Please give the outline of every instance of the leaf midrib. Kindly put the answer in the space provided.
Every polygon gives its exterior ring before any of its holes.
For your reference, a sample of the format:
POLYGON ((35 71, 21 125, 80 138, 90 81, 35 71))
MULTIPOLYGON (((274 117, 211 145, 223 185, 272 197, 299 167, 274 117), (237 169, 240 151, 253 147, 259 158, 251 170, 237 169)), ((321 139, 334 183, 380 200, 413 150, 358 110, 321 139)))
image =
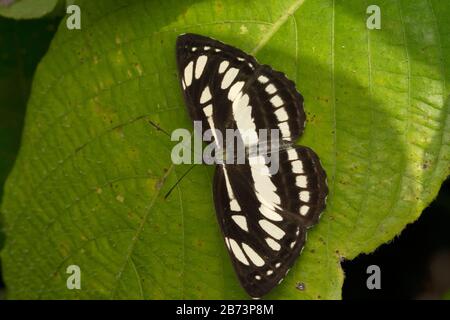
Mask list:
POLYGON ((250 52, 253 56, 257 54, 272 38, 277 31, 281 28, 290 16, 292 16, 299 8, 304 2, 306 0, 296 0, 273 24, 272 26, 267 33, 265 33, 254 49, 250 52))

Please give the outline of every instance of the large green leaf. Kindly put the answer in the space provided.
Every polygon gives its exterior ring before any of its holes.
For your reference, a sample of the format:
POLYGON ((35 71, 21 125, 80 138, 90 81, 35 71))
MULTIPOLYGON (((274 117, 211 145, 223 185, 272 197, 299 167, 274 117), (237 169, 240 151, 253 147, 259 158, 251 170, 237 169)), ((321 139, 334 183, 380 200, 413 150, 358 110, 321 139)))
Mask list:
MULTIPOLYGON (((31 85, 32 76, 39 60, 44 54, 56 29, 57 21, 53 20, 25 21, 18 22, 10 19, 0 18, 0 100, 0 198, 2 197, 4 182, 13 165, 19 147, 26 105, 31 85)), ((3 246, 4 237, 2 217, 0 214, 0 251, 3 246)), ((0 287, 2 286, 2 273, 0 269, 0 287)), ((0 301, 2 298, 2 289, 0 288, 0 301)))
POLYGON ((188 167, 171 165, 170 154, 173 143, 156 125, 169 132, 176 128, 192 128, 181 98, 175 65, 174 45, 177 34, 189 31, 212 36, 255 54, 258 60, 284 72, 295 81, 305 98, 308 123, 300 143, 312 147, 319 155, 327 172, 330 191, 327 209, 318 225, 310 231, 305 250, 286 280, 270 294, 269 298, 340 298, 343 278, 339 260, 373 250, 399 233, 407 223, 413 222, 436 194, 442 181, 449 174, 449 22, 450 6, 438 0, 399 1, 378 1, 382 14, 382 30, 366 30, 366 8, 371 3, 357 0, 285 1, 120 1, 80 1, 83 23, 81 31, 70 31, 62 24, 48 54, 38 69, 28 109, 22 147, 16 164, 7 184, 2 208, 5 214, 7 237, 2 255, 6 282, 11 298, 246 298, 233 272, 216 222, 212 201, 211 184, 213 167, 197 166, 186 176, 166 200, 164 195, 188 167), (82 290, 66 290, 66 267, 72 264, 80 265, 82 273, 82 290), (303 292, 295 288, 298 281, 306 284, 303 292))

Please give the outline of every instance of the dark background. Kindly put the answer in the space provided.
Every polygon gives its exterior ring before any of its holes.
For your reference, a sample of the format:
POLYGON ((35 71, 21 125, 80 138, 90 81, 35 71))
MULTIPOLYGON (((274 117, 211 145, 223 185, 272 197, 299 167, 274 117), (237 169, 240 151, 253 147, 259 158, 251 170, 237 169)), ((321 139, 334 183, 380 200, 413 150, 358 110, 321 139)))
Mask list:
MULTIPOLYGON (((345 273, 343 292, 343 299, 450 299, 450 217, 450 179, 446 180, 434 202, 427 208, 416 222, 410 225, 397 237, 389 243, 381 246, 372 254, 362 255, 351 261, 343 261, 342 265, 345 273), (369 265, 378 265, 381 269, 381 290, 368 290, 366 284, 368 276, 366 270, 369 265)), ((32 77, 39 61, 46 51, 59 23, 59 18, 22 21, 18 21, 0 18, 0 197, 3 193, 4 181, 13 164, 20 142, 20 136, 23 125, 26 103, 29 95, 32 77)), ((0 260, 0 299, 5 297, 5 285, 2 278, 0 260)), ((3 247, 4 239, 0 215, 0 249, 3 247)))
POLYGON ((342 265, 345 273, 345 280, 343 288, 343 299, 450 299, 450 253, 450 178, 442 186, 438 196, 422 214, 416 222, 407 226, 400 235, 389 243, 381 246, 374 252, 368 255, 361 255, 351 261, 344 261, 342 265), (366 280, 369 276, 366 272, 367 267, 374 264, 379 266, 381 270, 381 290, 368 290, 366 286, 366 280))

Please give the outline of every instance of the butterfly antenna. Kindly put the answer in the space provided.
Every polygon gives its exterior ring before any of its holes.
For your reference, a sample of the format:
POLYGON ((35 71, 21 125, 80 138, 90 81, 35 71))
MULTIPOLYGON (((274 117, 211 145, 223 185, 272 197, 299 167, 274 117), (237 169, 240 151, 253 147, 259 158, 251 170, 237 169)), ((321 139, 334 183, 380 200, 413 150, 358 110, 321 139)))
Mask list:
POLYGON ((170 137, 171 135, 157 124, 150 120, 148 120, 149 124, 154 127, 157 131, 161 131, 162 132, 168 136, 170 137))
POLYGON ((197 164, 192 164, 190 168, 186 170, 183 174, 169 190, 165 195, 164 197, 165 201, 171 193, 177 186, 181 181, 196 165, 197 164))

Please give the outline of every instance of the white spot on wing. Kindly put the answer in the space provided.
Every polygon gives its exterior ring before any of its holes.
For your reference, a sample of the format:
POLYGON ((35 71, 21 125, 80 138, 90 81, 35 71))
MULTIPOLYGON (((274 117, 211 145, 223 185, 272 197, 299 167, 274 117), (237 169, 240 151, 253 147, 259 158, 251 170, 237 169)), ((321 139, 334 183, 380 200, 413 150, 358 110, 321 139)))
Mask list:
POLYGON ((225 60, 220 63, 218 72, 221 74, 228 68, 229 64, 229 62, 225 60))
POLYGON ((221 89, 225 89, 228 88, 236 77, 239 72, 240 71, 236 68, 231 67, 231 68, 228 69, 223 78, 221 85, 221 89))
POLYGON ((213 112, 213 108, 212 104, 210 104, 203 108, 203 112, 204 112, 207 118, 207 120, 214 138, 217 143, 217 137, 214 122, 212 116, 213 112))
POLYGON ((285 109, 283 108, 278 109, 275 113, 275 114, 277 117, 278 121, 282 122, 288 120, 288 115, 285 109))
POLYGON ((211 104, 207 105, 207 106, 203 108, 203 110, 205 114, 208 118, 212 116, 212 112, 213 112, 212 108, 212 104, 211 104))
POLYGON ((233 239, 229 239, 230 245, 232 252, 238 261, 239 261, 245 265, 249 266, 249 263, 242 250, 235 240, 233 239))
POLYGON ((241 208, 236 200, 229 180, 228 173, 224 164, 222 167, 225 179, 227 191, 230 199, 231 199, 230 206, 231 210, 234 211, 241 211, 241 208))
POLYGON ((264 159, 261 155, 257 157, 260 158, 260 162, 250 165, 255 190, 258 195, 258 199, 262 198, 269 203, 269 208, 273 208, 275 204, 280 204, 281 199, 276 192, 277 189, 269 175, 268 176, 260 173, 267 171, 267 167, 264 163, 264 159))
POLYGON ((259 267, 263 266, 265 263, 261 256, 256 253, 252 248, 245 243, 243 243, 242 246, 245 252, 249 258, 252 262, 254 264, 259 267))
POLYGON ((229 241, 229 238, 227 237, 225 237, 225 241, 227 246, 229 250, 231 249, 229 241))
POLYGON ((200 102, 202 104, 207 102, 211 100, 212 97, 211 94, 209 87, 210 86, 206 86, 201 95, 200 102))
MULTIPOLYGON (((276 209, 274 208, 277 207, 278 209, 278 206, 273 203, 271 203, 266 200, 258 193, 256 193, 257 198, 261 203, 262 204, 266 206, 272 210, 276 209)), ((279 204, 279 202, 276 203, 279 204)))
POLYGON ((288 122, 283 122, 279 124, 279 128, 283 137, 286 138, 290 137, 290 131, 289 127, 288 122))
POLYGON ((266 275, 270 276, 271 275, 273 274, 273 270, 267 270, 266 275))
POLYGON ((234 222, 243 230, 247 232, 248 232, 248 228, 247 221, 245 217, 246 216, 240 215, 233 215, 231 216, 234 222))
POLYGON ((273 96, 270 100, 270 101, 275 108, 279 107, 283 105, 283 100, 277 95, 273 96))
POLYGON ((309 202, 310 198, 310 194, 309 191, 301 191, 300 194, 300 200, 304 202, 309 202))
POLYGON ((230 202, 230 209, 233 211, 241 211, 241 209, 236 199, 232 199, 230 202))
POLYGON ((298 159, 298 157, 297 153, 295 149, 289 149, 287 150, 288 160, 290 161, 298 159))
POLYGON ((296 173, 304 173, 303 169, 303 165, 301 160, 296 160, 298 161, 293 161, 292 164, 293 172, 296 173))
POLYGON ((263 230, 267 232, 269 235, 278 240, 279 240, 284 237, 285 233, 284 231, 274 224, 268 221, 269 220, 261 219, 263 220, 259 220, 259 224, 263 230))
POLYGON ((307 188, 307 177, 302 175, 303 176, 297 176, 296 179, 296 185, 301 188, 307 188))
POLYGON ((184 79, 186 87, 188 87, 190 86, 192 82, 193 70, 193 61, 190 61, 186 67, 185 66, 184 73, 184 79))
POLYGON ((199 79, 202 74, 205 67, 206 63, 208 59, 206 55, 203 55, 199 56, 196 63, 195 72, 195 78, 198 79, 199 79))
POLYGON ((259 82, 264 84, 265 83, 269 80, 266 76, 265 76, 262 75, 258 77, 258 80, 259 82))
POLYGON ((281 248, 280 244, 271 238, 265 238, 266 243, 270 246, 269 247, 275 251, 279 251, 281 248))
POLYGON ((234 101, 234 100, 239 93, 242 89, 245 83, 244 81, 238 81, 232 86, 231 87, 228 93, 228 98, 230 101, 234 101))
POLYGON ((272 94, 276 92, 276 87, 272 84, 270 84, 266 86, 265 90, 268 94, 272 94))
POLYGON ((258 137, 254 120, 251 115, 252 108, 249 104, 249 96, 246 94, 242 95, 240 92, 234 100, 232 105, 233 113, 234 118, 241 135, 244 145, 246 146, 258 143, 258 137))
POLYGON ((302 205, 300 209, 300 213, 302 216, 306 216, 309 210, 309 207, 305 205, 304 205, 303 206, 302 205))
POLYGON ((283 220, 282 216, 275 212, 275 211, 264 205, 261 205, 259 209, 260 212, 267 218, 274 221, 281 221, 283 220))

